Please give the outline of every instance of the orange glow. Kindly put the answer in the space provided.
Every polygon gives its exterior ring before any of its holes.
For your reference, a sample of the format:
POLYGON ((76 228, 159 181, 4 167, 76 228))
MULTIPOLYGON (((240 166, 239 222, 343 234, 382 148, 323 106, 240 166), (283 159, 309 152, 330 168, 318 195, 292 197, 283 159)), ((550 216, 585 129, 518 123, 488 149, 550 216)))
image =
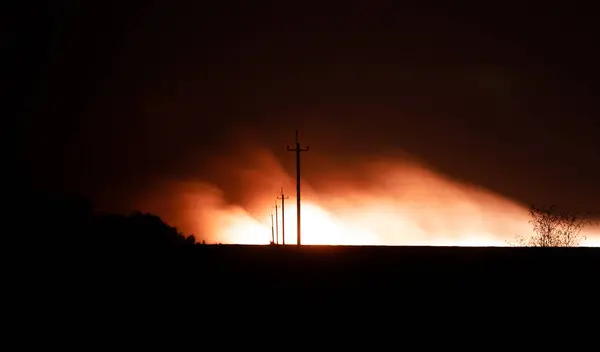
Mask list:
MULTIPOLYGON (((318 173, 313 172, 311 180, 302 180, 302 244, 357 245, 436 245, 459 246, 505 246, 517 236, 531 234, 531 227, 525 207, 482 188, 454 180, 412 159, 402 157, 374 160, 359 163, 347 169, 324 168, 318 173), (357 174, 363 175, 359 183, 357 174)), ((271 239, 271 213, 282 185, 289 197, 285 204, 285 224, 286 244, 296 244, 296 216, 295 179, 285 172, 282 166, 269 151, 253 151, 252 156, 220 160, 219 166, 240 177, 245 193, 245 205, 227 203, 220 187, 200 182, 177 182, 164 184, 162 188, 155 186, 149 196, 160 200, 160 204, 165 208, 165 197, 152 196, 152 192, 171 195, 174 200, 168 209, 180 209, 175 215, 164 216, 166 221, 196 234, 197 239, 212 243, 268 244, 271 239), (248 165, 240 165, 240 158, 248 165)), ((600 246, 599 228, 587 228, 583 234, 589 237, 581 246, 600 246)), ((138 208, 159 214, 166 214, 165 210, 147 200, 138 208)), ((279 209, 279 234, 281 238, 281 209, 279 209)))
MULTIPOLYGON (((441 245, 454 246, 502 246, 506 244, 502 238, 484 230, 469 230, 470 224, 464 224, 465 232, 455 235, 428 233, 422 229, 411 219, 401 216, 392 217, 376 208, 366 212, 360 217, 353 216, 351 212, 332 213, 311 202, 304 202, 302 209, 302 243, 318 245, 441 245)), ((233 219, 219 233, 223 243, 258 244, 267 244, 271 237, 271 227, 270 218, 263 222, 238 217, 233 219)), ((286 244, 296 244, 296 221, 295 206, 290 206, 286 211, 286 244)), ((282 234, 280 222, 279 234, 282 234)))

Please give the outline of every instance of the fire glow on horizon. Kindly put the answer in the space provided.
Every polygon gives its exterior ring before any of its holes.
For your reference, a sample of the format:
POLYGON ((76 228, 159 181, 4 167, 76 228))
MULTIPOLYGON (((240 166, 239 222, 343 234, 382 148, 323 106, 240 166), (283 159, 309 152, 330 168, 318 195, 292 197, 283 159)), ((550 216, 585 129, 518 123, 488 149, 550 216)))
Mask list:
MULTIPOLYGON (((326 170, 313 188, 307 180, 302 180, 302 244, 345 245, 431 245, 454 246, 505 246, 519 235, 527 236, 533 233, 526 207, 485 189, 456 181, 412 160, 384 159, 361 164, 360 169, 367 172, 368 182, 358 183, 350 172, 326 170)), ((244 206, 226 203, 222 190, 215 185, 199 182, 182 182, 170 183, 165 191, 175 196, 179 216, 165 217, 166 221, 196 234, 197 239, 209 243, 238 244, 268 244, 271 240, 271 214, 282 186, 289 197, 285 203, 285 244, 296 244, 296 209, 295 178, 286 173, 271 152, 254 152, 248 163, 253 167, 244 167, 235 162, 228 164, 222 161, 222 167, 227 167, 239 176, 248 191, 248 200, 244 206)), ((588 227, 581 233, 588 238, 581 242, 581 246, 600 246, 600 232, 597 227, 588 227)), ((279 208, 279 235, 281 244, 281 208, 279 208)), ((147 211, 161 213, 146 202, 147 211)))

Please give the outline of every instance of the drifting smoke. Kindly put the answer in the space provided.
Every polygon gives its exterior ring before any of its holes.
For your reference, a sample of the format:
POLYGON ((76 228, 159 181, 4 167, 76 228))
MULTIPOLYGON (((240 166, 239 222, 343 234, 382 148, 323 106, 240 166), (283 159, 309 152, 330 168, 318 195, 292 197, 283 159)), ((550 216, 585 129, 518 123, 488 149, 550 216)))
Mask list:
MULTIPOLYGON (((304 164, 319 164, 302 183, 302 244, 497 246, 504 246, 518 235, 528 236, 532 231, 526 207, 485 189, 453 180, 422 163, 405 155, 358 162, 344 168, 332 167, 333 160, 319 160, 313 163, 308 156, 304 164)), ((296 244, 296 211, 295 174, 286 171, 272 152, 261 147, 226 158, 219 158, 218 167, 227 172, 228 187, 197 180, 173 180, 156 183, 139 204, 138 209, 159 214, 168 222, 208 243, 268 244, 271 239, 271 214, 281 187, 289 198, 285 204, 285 231, 287 244, 296 244), (234 202, 223 189, 237 189, 239 195, 234 202)), ((584 234, 589 238, 581 244, 591 246, 600 244, 599 237, 587 229, 584 234)), ((281 209, 279 209, 279 234, 281 237, 281 209)))

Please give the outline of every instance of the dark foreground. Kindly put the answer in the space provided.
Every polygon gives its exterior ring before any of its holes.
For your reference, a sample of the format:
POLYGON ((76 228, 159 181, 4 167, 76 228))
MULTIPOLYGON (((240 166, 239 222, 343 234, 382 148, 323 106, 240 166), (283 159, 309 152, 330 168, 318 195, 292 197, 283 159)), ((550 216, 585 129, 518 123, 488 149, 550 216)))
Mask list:
MULTIPOLYGON (((124 253, 82 258, 91 268, 93 274, 98 275, 108 284, 120 285, 124 288, 134 285, 152 283, 182 287, 206 294, 221 292, 257 292, 291 288, 322 294, 339 290, 365 290, 384 293, 394 291, 431 293, 432 289, 439 292, 463 291, 476 292, 490 290, 515 291, 550 289, 561 290, 567 288, 572 291, 596 286, 600 271, 600 248, 527 248, 461 247, 406 247, 360 246, 288 246, 196 245, 192 247, 162 252, 158 251, 124 253)), ((76 266, 69 269, 77 271, 76 266)))
POLYGON ((513 248, 329 246, 276 247, 271 246, 194 245, 170 250, 142 250, 96 252, 75 251, 43 266, 35 266, 34 275, 20 275, 16 287, 20 290, 19 299, 27 302, 26 307, 49 319, 47 324, 53 324, 53 317, 66 316, 76 325, 82 322, 89 324, 123 324, 127 327, 159 321, 166 323, 191 320, 196 325, 223 318, 225 326, 246 316, 245 329, 264 328, 264 314, 275 313, 282 322, 298 324, 311 320, 312 327, 324 318, 337 320, 336 324, 359 324, 363 330, 373 323, 390 320, 414 324, 417 318, 426 321, 428 328, 433 321, 453 321, 441 328, 465 328, 458 323, 467 313, 472 315, 468 323, 486 329, 505 320, 514 324, 524 317, 545 321, 545 316, 530 313, 537 310, 548 312, 568 311, 582 317, 590 315, 586 309, 597 300, 600 265, 600 248, 513 248))

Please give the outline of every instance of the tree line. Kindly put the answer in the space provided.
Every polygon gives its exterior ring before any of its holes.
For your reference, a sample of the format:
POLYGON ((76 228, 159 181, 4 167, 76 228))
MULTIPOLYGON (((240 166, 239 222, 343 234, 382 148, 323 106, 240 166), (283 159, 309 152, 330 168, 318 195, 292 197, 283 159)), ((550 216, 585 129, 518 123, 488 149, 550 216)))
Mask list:
POLYGON ((29 195, 19 204, 20 208, 15 210, 19 213, 18 226, 21 230, 21 237, 29 243, 33 242, 35 246, 45 252, 97 252, 116 253, 120 252, 165 250, 192 247, 198 244, 193 234, 185 234, 175 227, 164 222, 158 215, 136 211, 126 214, 96 212, 90 199, 83 197, 56 197, 41 195, 29 195))

